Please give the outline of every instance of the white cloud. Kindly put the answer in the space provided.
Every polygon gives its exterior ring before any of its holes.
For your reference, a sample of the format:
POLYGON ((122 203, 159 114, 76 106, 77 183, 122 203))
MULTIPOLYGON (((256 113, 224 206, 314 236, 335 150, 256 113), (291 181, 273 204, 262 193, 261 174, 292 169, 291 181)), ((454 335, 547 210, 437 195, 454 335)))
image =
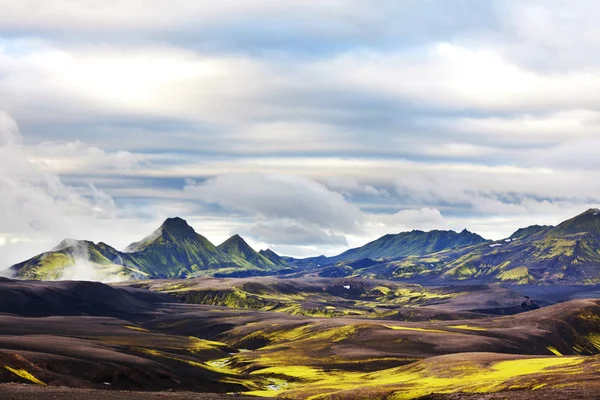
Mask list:
POLYGON ((530 219, 567 217, 600 200, 600 191, 594 183, 600 170, 598 158, 600 87, 600 43, 595 16, 599 6, 591 0, 495 1, 484 4, 495 14, 456 15, 468 8, 464 2, 377 2, 377 6, 352 0, 325 2, 258 0, 205 3, 190 0, 97 2, 91 1, 0 1, 4 39, 0 39, 0 106, 33 131, 23 145, 14 121, 0 114, 1 188, 10 194, 0 202, 7 217, 0 238, 3 249, 68 236, 124 241, 120 234, 115 236, 116 217, 130 216, 137 238, 156 228, 136 220, 112 198, 118 196, 139 200, 145 214, 190 216, 202 232, 219 238, 238 229, 287 251, 295 240, 299 252, 329 250, 346 241, 352 246, 376 234, 415 228, 468 228, 494 238, 530 219), (398 36, 398 17, 423 13, 422 20, 440 22, 398 36), (220 212, 198 211, 195 200, 221 204, 220 212), (188 186, 183 192, 174 180, 213 178, 206 183, 188 186), (97 184, 73 187, 63 183, 67 180, 97 184))
MULTIPOLYGON (((23 0, 18 2, 3 0, 0 4, 0 12, 5 18, 5 29, 59 31, 57 32, 105 30, 109 29, 125 31, 143 30, 162 31, 189 25, 211 26, 226 22, 231 19, 248 19, 274 16, 287 17, 300 15, 304 16, 317 15, 324 18, 330 18, 348 24, 348 17, 355 20, 369 18, 371 9, 354 0, 332 0, 325 4, 317 2, 309 3, 298 0, 290 0, 283 2, 276 0, 248 0, 241 2, 233 0, 223 0, 216 3, 208 3, 189 0, 173 0, 167 3, 161 0, 146 0, 142 2, 135 0, 121 0, 117 2, 100 2, 92 0, 81 0, 74 2, 67 0, 54 0, 51 6, 41 0, 23 0)), ((330 26, 315 28, 322 32, 333 31, 339 26, 332 22, 330 26)))
POLYGON ((134 235, 138 238, 141 232, 134 232, 135 228, 147 227, 145 223, 131 220, 125 211, 117 208, 112 198, 90 184, 82 194, 82 188, 76 188, 65 185, 57 175, 47 172, 40 166, 28 160, 25 147, 21 145, 21 136, 13 119, 5 113, 0 113, 0 202, 0 234, 2 251, 0 251, 0 270, 37 253, 48 250, 65 237, 79 238, 83 236, 87 239, 98 241, 103 240, 124 246, 134 235), (130 224, 126 231, 118 228, 122 224, 130 224), (118 229, 119 235, 113 234, 118 229))
POLYGON ((341 229, 351 231, 358 228, 361 217, 360 210, 348 202, 338 193, 330 191, 324 186, 304 177, 299 176, 281 175, 230 174, 218 176, 204 183, 187 186, 184 190, 186 194, 200 200, 216 203, 242 211, 249 212, 254 212, 262 216, 277 219, 292 219, 316 224, 324 228, 341 229))
POLYGON ((102 173, 124 173, 129 170, 142 167, 144 162, 144 156, 126 151, 107 152, 95 146, 89 146, 84 143, 79 141, 65 143, 55 142, 44 142, 38 145, 26 147, 28 160, 38 165, 43 168, 52 170, 54 173, 87 174, 93 173, 98 175, 102 173))

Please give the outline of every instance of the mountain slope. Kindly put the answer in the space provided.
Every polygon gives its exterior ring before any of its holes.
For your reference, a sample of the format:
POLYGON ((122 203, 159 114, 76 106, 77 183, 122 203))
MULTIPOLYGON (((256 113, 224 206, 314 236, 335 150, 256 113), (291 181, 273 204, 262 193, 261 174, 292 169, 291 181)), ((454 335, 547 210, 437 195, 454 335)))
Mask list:
POLYGON ((281 265, 276 264, 267 258, 257 252, 248 245, 243 238, 236 234, 218 246, 216 248, 228 255, 238 262, 248 262, 253 265, 265 270, 273 270, 279 268, 281 265))
POLYGON ((284 267, 288 265, 286 261, 283 258, 273 251, 269 249, 265 249, 267 250, 261 250, 260 249, 259 254, 266 258, 276 265, 284 267))
POLYGON ((208 239, 198 234, 182 218, 169 218, 162 224, 160 228, 139 242, 133 243, 126 248, 128 252, 124 257, 124 265, 136 267, 145 271, 155 278, 182 278, 197 272, 209 269, 244 267, 249 267, 249 265, 239 265, 233 259, 216 248, 208 239))
POLYGON ((487 240, 478 235, 465 230, 459 233, 452 231, 442 231, 436 230, 428 232, 415 230, 410 232, 405 232, 397 234, 389 234, 382 237, 359 248, 349 250, 337 256, 327 258, 327 264, 331 264, 343 261, 354 261, 367 258, 375 260, 392 259, 409 256, 419 256, 447 249, 482 243, 487 240))
POLYGON ((145 273, 134 267, 124 266, 121 254, 113 248, 103 243, 95 244, 91 242, 68 239, 63 241, 50 252, 43 253, 11 267, 10 271, 18 278, 31 280, 85 280, 116 281, 125 280, 133 276, 144 277, 145 273))
POLYGON ((380 264, 355 273, 363 277, 393 278, 432 282, 457 281, 475 281, 525 284, 529 283, 584 284, 600 283, 600 210, 591 209, 555 227, 532 227, 518 231, 509 239, 462 248, 434 253, 421 257, 409 257, 396 261, 380 264))

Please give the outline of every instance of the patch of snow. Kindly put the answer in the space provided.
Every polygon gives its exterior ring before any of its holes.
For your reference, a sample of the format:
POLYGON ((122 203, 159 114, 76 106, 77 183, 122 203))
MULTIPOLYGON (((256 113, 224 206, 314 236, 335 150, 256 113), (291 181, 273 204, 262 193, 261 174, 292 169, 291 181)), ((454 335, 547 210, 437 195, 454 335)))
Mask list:
POLYGON ((592 215, 597 216, 600 214, 597 212, 592 215))
POLYGON ((510 239, 506 239, 505 242, 509 243, 513 240, 509 238, 510 239))
POLYGON ((350 290, 350 286, 349 285, 345 285, 343 286, 346 290, 350 290))
POLYGON ((109 386, 111 386, 111 383, 107 382, 105 382, 102 384, 109 386))
POLYGON ((493 248, 496 247, 503 245, 501 244, 491 244, 488 246, 493 248))

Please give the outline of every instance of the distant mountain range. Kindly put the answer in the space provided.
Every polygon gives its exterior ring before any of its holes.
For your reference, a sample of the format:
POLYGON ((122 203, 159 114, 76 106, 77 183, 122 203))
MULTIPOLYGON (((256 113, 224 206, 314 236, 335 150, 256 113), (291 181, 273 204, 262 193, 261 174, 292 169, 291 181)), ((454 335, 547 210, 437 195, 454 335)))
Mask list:
MULTIPOLYGON (((391 260, 383 258, 376 259, 374 263, 367 263, 364 258, 361 262, 365 265, 348 269, 351 263, 332 258, 336 263, 325 268, 319 274, 324 276, 339 275, 341 270, 345 272, 340 276, 358 276, 366 278, 391 279, 410 281, 418 283, 441 284, 448 282, 464 281, 472 283, 543 284, 600 284, 600 209, 591 209, 556 226, 533 226, 520 229, 507 239, 496 241, 478 241, 474 237, 470 243, 463 241, 459 247, 449 245, 444 249, 424 254, 413 254, 391 260)), ((326 260, 321 260, 321 265, 331 264, 326 260)), ((360 248, 357 253, 366 256, 360 248)))
POLYGON ((270 250, 255 251, 237 234, 217 246, 198 233, 181 218, 169 218, 152 234, 120 251, 105 244, 85 241, 65 240, 52 250, 10 268, 16 278, 43 280, 70 279, 87 279, 72 271, 87 271, 94 274, 90 279, 101 280, 107 276, 114 280, 173 278, 185 278, 198 276, 241 277, 267 275, 342 277, 356 277, 401 280, 432 284, 454 283, 458 281, 489 283, 528 284, 600 284, 600 209, 591 209, 557 226, 532 226, 520 229, 508 238, 500 241, 490 241, 466 230, 459 233, 452 231, 414 231, 386 235, 361 247, 352 249, 332 258, 323 256, 301 259, 280 256, 270 250))

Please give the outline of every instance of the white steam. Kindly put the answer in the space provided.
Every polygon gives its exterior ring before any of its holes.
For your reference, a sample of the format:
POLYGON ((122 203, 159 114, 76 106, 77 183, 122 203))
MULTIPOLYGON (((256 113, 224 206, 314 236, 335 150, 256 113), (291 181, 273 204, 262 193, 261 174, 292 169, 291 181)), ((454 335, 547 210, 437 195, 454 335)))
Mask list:
POLYGON ((107 283, 113 283, 126 281, 130 278, 122 274, 116 273, 115 269, 120 269, 121 267, 117 265, 111 266, 105 266, 94 263, 90 260, 89 247, 88 243, 82 241, 70 240, 66 240, 61 243, 61 247, 65 247, 73 258, 74 264, 64 269, 58 280, 93 281, 107 283))
MULTIPOLYGON (((77 187, 65 184, 58 175, 45 168, 44 157, 35 156, 36 152, 43 154, 57 152, 59 145, 41 144, 34 146, 24 144, 16 122, 7 114, 0 111, 0 276, 13 276, 10 266, 28 259, 46 251, 65 237, 80 237, 85 231, 85 239, 98 241, 110 236, 118 240, 117 247, 133 242, 139 231, 145 231, 148 226, 154 226, 156 221, 140 222, 134 210, 118 209, 111 197, 99 190, 92 184, 77 187), (131 228, 120 235, 114 235, 115 230, 125 225, 131 228), (132 228, 138 224, 145 227, 132 228)), ((90 261, 85 247, 75 246, 74 251, 75 265, 64 271, 59 279, 75 279, 111 282, 123 280, 128 272, 118 265, 98 265, 90 261)), ((99 152, 79 143, 72 149, 66 144, 73 153, 82 153, 81 157, 95 157, 99 152)), ((102 153, 100 162, 114 162, 115 153, 102 153)), ((72 157, 69 152, 53 166, 60 167, 60 163, 69 163, 72 157)), ((157 214, 158 221, 163 217, 157 214)))

